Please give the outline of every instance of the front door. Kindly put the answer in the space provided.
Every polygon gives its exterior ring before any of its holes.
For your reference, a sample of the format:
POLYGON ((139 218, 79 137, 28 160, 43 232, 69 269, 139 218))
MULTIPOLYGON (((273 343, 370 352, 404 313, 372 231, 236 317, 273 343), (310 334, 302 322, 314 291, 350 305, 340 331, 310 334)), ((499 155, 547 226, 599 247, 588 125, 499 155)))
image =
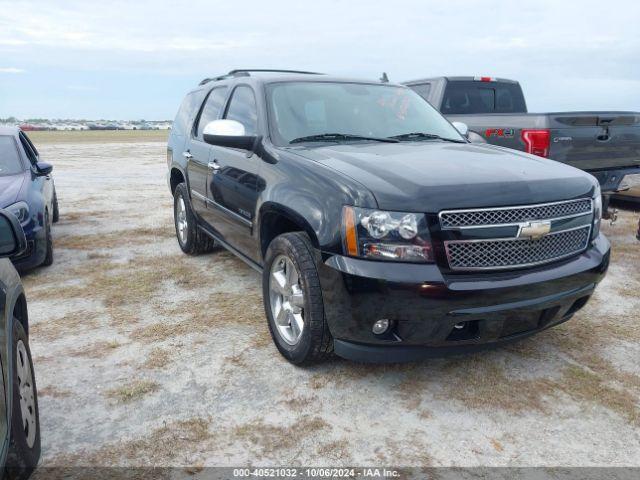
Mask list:
POLYGON ((183 154, 186 158, 188 179, 193 208, 198 215, 206 221, 208 220, 207 201, 207 180, 211 150, 211 146, 203 141, 203 130, 208 123, 219 118, 226 95, 227 87, 220 87, 212 90, 205 100, 186 143, 186 148, 183 154))
MULTIPOLYGON (((244 150, 212 146, 211 166, 208 177, 208 185, 212 222, 222 239, 234 246, 242 253, 255 260, 255 246, 251 236, 255 218, 259 179, 258 174, 260 159, 255 155, 249 156, 247 151, 244 150)), ((245 135, 258 135, 258 116, 254 91, 248 85, 239 85, 233 91, 223 118, 240 122, 245 128, 245 135)))

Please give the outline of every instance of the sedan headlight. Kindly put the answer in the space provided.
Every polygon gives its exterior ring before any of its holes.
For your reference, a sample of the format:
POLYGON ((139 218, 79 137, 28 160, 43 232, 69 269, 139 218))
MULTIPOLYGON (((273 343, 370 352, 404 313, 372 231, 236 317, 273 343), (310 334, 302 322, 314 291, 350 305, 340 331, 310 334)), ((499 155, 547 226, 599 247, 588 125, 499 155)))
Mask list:
POLYGON ((594 218, 593 225, 592 240, 596 238, 599 235, 601 224, 603 212, 602 196, 600 186, 598 185, 595 191, 593 200, 594 204, 594 218))
POLYGON ((380 260, 421 263, 434 261, 432 245, 430 239, 426 218, 424 214, 383 211, 345 206, 342 213, 342 235, 345 253, 350 256, 380 260))
POLYGON ((18 202, 5 208, 17 217, 21 224, 25 224, 29 219, 29 205, 25 202, 18 202))

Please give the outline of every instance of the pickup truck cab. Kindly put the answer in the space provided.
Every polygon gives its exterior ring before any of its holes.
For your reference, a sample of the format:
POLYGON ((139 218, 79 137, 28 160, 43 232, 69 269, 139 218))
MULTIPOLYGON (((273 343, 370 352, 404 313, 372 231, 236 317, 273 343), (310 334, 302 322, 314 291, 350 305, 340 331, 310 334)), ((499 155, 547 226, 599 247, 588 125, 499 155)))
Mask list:
POLYGON ((537 113, 528 113, 524 95, 519 82, 507 79, 488 77, 437 77, 406 82, 404 83, 423 97, 451 121, 465 123, 470 130, 490 143, 553 159, 589 172, 597 178, 605 195, 617 192, 625 175, 640 174, 640 112, 601 111, 537 113))
POLYGON ((187 254, 204 253, 221 244, 262 273, 264 307, 272 337, 281 354, 296 365, 318 360, 333 352, 356 361, 402 361, 476 349, 515 340, 565 321, 585 305, 607 270, 610 245, 600 232, 601 206, 599 185, 593 177, 571 166, 497 146, 470 144, 443 116, 412 90, 404 86, 304 73, 239 71, 204 81, 187 95, 178 111, 168 143, 168 184, 173 196, 176 234, 180 248, 187 254))

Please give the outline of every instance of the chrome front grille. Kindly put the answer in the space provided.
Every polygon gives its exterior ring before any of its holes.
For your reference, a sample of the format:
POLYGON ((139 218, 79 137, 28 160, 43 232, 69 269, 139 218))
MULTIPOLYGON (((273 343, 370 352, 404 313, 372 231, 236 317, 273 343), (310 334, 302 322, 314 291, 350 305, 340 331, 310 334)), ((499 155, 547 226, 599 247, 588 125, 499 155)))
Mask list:
POLYGON ((444 245, 449 267, 453 270, 464 271, 521 268, 543 264, 576 255, 584 251, 589 244, 593 217, 593 203, 590 198, 534 205, 479 209, 440 211, 439 218, 444 237, 444 245))
POLYGON ((584 215, 592 213, 592 199, 581 199, 569 201, 526 206, 446 211, 439 213, 441 229, 455 229, 515 224, 533 220, 540 220, 559 219, 584 215))
POLYGON ((554 233, 537 240, 513 238, 503 239, 460 241, 445 242, 445 246, 450 267, 455 270, 467 270, 515 268, 538 265, 568 257, 581 252, 587 247, 590 236, 591 226, 586 226, 554 233))

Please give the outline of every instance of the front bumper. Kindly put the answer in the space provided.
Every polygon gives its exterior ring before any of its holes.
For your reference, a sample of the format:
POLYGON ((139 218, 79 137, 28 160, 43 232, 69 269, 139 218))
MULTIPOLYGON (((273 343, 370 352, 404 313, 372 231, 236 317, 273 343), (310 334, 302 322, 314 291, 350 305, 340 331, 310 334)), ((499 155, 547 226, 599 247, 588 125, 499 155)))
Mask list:
POLYGON ((46 232, 44 226, 37 225, 29 228, 25 228, 25 235, 27 242, 27 250, 18 257, 11 258, 11 260, 17 270, 22 273, 33 269, 41 265, 44 261, 46 257, 46 251, 47 247, 46 242, 46 232))
POLYGON ((327 321, 335 342, 335 350, 338 355, 358 361, 403 361, 452 353, 467 352, 510 341, 538 332, 567 320, 586 303, 608 268, 611 245, 601 234, 586 252, 572 259, 533 269, 494 273, 443 275, 436 265, 396 264, 333 256, 322 262, 319 270, 327 321), (372 324, 379 319, 390 319, 392 327, 383 335, 372 334, 372 324))

